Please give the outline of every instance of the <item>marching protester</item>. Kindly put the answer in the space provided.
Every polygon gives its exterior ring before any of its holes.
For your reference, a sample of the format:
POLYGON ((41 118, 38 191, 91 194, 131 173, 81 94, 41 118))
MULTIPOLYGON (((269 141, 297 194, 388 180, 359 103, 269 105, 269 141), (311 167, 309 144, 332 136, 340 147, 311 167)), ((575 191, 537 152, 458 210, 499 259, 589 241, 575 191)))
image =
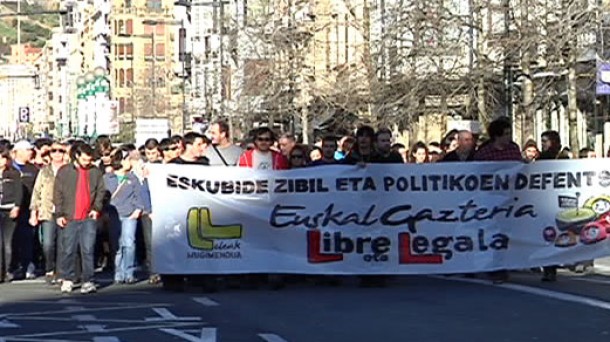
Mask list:
POLYGON ((296 137, 292 134, 286 133, 282 135, 281 135, 278 142, 279 144, 280 152, 286 157, 288 157, 288 155, 292 150, 296 144, 296 137))
POLYGON ((475 143, 473 134, 470 131, 464 130, 458 132, 458 145, 456 149, 448 153, 443 157, 442 162, 463 162, 470 161, 474 160, 475 150, 475 143))
POLYGON ((209 127, 209 132, 211 139, 211 146, 206 149, 205 156, 208 159, 211 166, 236 166, 243 151, 239 146, 234 145, 231 141, 231 134, 229 130, 229 125, 224 121, 216 121, 209 127))
POLYGON ((523 151, 523 160, 528 163, 530 163, 538 159, 539 159, 540 155, 537 145, 535 141, 530 139, 531 140, 528 140, 524 146, 523 151))
POLYGON ((418 164, 423 164, 428 163, 430 162, 429 155, 428 147, 421 141, 416 143, 411 147, 409 163, 418 164))
POLYGON ((334 136, 327 135, 323 137, 321 142, 322 146, 321 148, 322 152, 322 158, 318 160, 312 162, 307 166, 333 165, 339 163, 335 158, 335 153, 337 149, 337 142, 334 136))
POLYGON ((104 175, 104 183, 108 192, 110 193, 110 205, 116 210, 116 215, 113 215, 111 221, 113 225, 112 230, 120 232, 118 249, 115 259, 115 268, 114 281, 118 284, 122 283, 131 284, 136 282, 135 274, 136 258, 136 246, 135 241, 136 235, 137 221, 144 209, 145 205, 142 195, 142 186, 139 179, 132 171, 132 159, 137 157, 138 152, 123 146, 114 152, 112 156, 112 164, 115 172, 104 175))
MULTIPOLYGON (((541 134, 541 140, 542 152, 540 153, 539 160, 565 160, 570 159, 569 155, 562 149, 561 143, 561 139, 559 133, 551 130, 552 131, 546 131, 541 134)), ((557 274, 557 266, 548 266, 543 268, 543 275, 541 280, 547 282, 555 282, 557 274)))
POLYGON ((17 219, 20 212, 20 206, 22 202, 23 192, 20 173, 13 168, 11 154, 10 145, 2 144, 0 147, 0 237, 0 283, 5 282, 10 282, 14 280, 13 261, 13 238, 17 224, 17 219))
POLYGON ((478 161, 521 161, 522 159, 520 150, 517 144, 512 141, 512 133, 511 124, 506 118, 500 118, 490 122, 488 129, 489 140, 482 145, 475 154, 474 159, 478 161))
POLYGON ((372 162, 375 157, 375 153, 373 144, 375 137, 375 132, 373 128, 369 126, 361 126, 356 132, 356 142, 352 149, 349 152, 344 159, 344 163, 352 165, 361 164, 361 165, 372 162))
POLYGON ((162 159, 162 152, 160 148, 159 143, 157 139, 151 138, 147 139, 144 145, 144 156, 147 162, 152 164, 161 163, 162 159))
POLYGON ((351 151, 356 141, 354 137, 350 136, 344 136, 339 140, 337 152, 336 150, 335 155, 335 159, 338 160, 343 160, 351 151))
POLYGON ((64 155, 66 152, 66 147, 58 142, 53 142, 48 152, 50 159, 50 163, 39 171, 34 185, 30 207, 30 215, 29 222, 32 226, 36 226, 40 224, 42 241, 45 263, 45 275, 47 282, 54 283, 58 275, 60 274, 59 269, 61 262, 60 257, 62 249, 60 231, 58 227, 54 216, 53 197, 53 190, 56 176, 59 169, 65 164, 64 159, 64 155))
POLYGON ((374 163, 382 164, 393 163, 397 163, 399 164, 404 163, 402 156, 398 153, 392 150, 392 133, 389 129, 385 128, 381 128, 376 132, 376 136, 375 145, 377 153, 374 159, 374 163))
POLYGON ((271 150, 272 145, 275 140, 275 136, 272 130, 266 127, 260 127, 254 133, 254 140, 255 148, 247 151, 242 154, 239 160, 239 166, 262 170, 283 170, 288 169, 288 161, 281 153, 271 150))
POLYGON ((288 154, 289 165, 289 169, 296 169, 306 167, 309 163, 309 159, 307 155, 308 148, 304 145, 296 144, 288 154))
POLYGON ((73 290, 75 278, 75 255, 80 249, 82 268, 81 278, 82 284, 80 292, 84 294, 96 292, 97 288, 93 282, 94 268, 94 251, 96 236, 96 221, 102 208, 102 202, 106 192, 102 172, 92 164, 94 150, 84 142, 77 142, 71 149, 72 158, 73 162, 63 166, 58 170, 55 181, 53 201, 55 208, 56 221, 61 230, 63 254, 60 259, 62 263, 61 269, 63 282, 61 288, 62 293, 69 293, 73 290))
POLYGON ((165 138, 161 140, 159 144, 159 148, 162 154, 162 158, 161 163, 165 164, 169 163, 178 156, 176 152, 178 151, 178 147, 174 145, 172 145, 171 141, 169 138, 165 138))
POLYGON ((205 152, 206 143, 205 138, 202 134, 194 132, 189 132, 184 136, 183 140, 184 148, 182 153, 176 158, 170 162, 174 164, 197 165, 209 165, 209 159, 203 156, 205 152))
POLYGON ((407 163, 408 161, 408 152, 405 145, 401 143, 395 143, 391 146, 391 150, 399 154, 402 158, 403 159, 403 163, 407 163))
MULTIPOLYGON (((479 161, 522 161, 521 152, 517 144, 512 141, 512 133, 511 124, 506 118, 500 118, 491 122, 488 127, 489 140, 475 153, 474 160, 479 161)), ((500 284, 506 282, 509 276, 508 271, 504 270, 499 270, 501 271, 490 272, 489 275, 494 284, 500 284)))
POLYGON ((589 148, 582 148, 579 152, 579 159, 593 159, 597 157, 595 151, 589 148))
POLYGON ((322 157, 322 151, 320 146, 315 145, 311 147, 311 148, 309 151, 309 161, 316 161, 321 159, 322 157))
POLYGON ((30 210, 30 205, 33 188, 39 170, 32 162, 34 146, 26 140, 20 140, 13 147, 13 168, 19 172, 23 189, 22 201, 20 205, 20 214, 17 221, 17 229, 15 233, 16 242, 19 258, 20 267, 19 268, 21 273, 25 273, 24 275, 26 279, 32 279, 36 277, 35 270, 36 272, 35 257, 35 250, 37 241, 36 237, 37 229, 29 224, 30 210))
POLYGON ((33 145, 34 145, 34 155, 33 164, 39 168, 43 168, 45 166, 49 163, 49 155, 48 151, 50 150, 52 143, 51 139, 44 138, 40 138, 35 141, 33 145))

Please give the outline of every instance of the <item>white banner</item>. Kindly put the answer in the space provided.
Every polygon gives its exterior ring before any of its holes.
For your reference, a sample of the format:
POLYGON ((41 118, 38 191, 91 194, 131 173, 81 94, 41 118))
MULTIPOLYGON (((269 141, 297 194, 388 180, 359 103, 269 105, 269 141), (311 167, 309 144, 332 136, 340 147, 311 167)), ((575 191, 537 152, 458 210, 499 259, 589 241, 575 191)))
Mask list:
POLYGON ((153 217, 153 267, 161 274, 245 273, 249 272, 323 274, 419 274, 476 272, 504 269, 521 269, 540 266, 572 263, 610 255, 610 173, 607 159, 574 161, 551 161, 532 164, 510 163, 484 163, 408 165, 329 166, 287 171, 255 171, 251 169, 176 165, 152 165, 151 182, 153 217))

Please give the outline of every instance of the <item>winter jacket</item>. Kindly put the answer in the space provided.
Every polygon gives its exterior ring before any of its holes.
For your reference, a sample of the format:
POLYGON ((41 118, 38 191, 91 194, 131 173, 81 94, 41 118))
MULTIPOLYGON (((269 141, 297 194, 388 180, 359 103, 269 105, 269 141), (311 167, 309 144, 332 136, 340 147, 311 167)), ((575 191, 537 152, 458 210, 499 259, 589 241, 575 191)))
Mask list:
POLYGON ((0 180, 0 209, 5 210, 10 210, 17 206, 18 207, 22 201, 23 191, 21 180, 19 172, 11 168, 2 171, 2 177, 0 180))
MULTIPOLYGON (((288 169, 288 163, 285 157, 281 153, 274 151, 270 151, 272 154, 272 170, 284 170, 288 169)), ((239 166, 244 167, 253 168, 253 154, 255 150, 248 150, 242 154, 239 160, 239 166)))
POLYGON ((30 206, 30 210, 34 211, 38 211, 38 216, 40 220, 44 221, 53 219, 54 208, 53 201, 53 192, 55 180, 55 174, 51 165, 47 165, 39 172, 34 185, 30 206))
POLYGON ((142 197, 142 186, 138 178, 132 173, 128 173, 120 188, 119 180, 116 174, 112 173, 108 173, 104 175, 104 181, 110 200, 110 204, 115 207, 120 217, 129 217, 134 211, 139 210, 144 211, 145 207, 145 203, 142 197))
MULTIPOLYGON (((57 217, 62 217, 68 219, 72 219, 74 215, 75 207, 76 192, 78 173, 77 167, 74 163, 70 163, 61 167, 58 171, 55 180, 53 202, 55 206, 55 213, 57 217)), ((90 202, 91 210, 95 210, 99 213, 102 209, 103 204, 103 200, 106 190, 104 183, 102 172, 96 167, 91 167, 88 170, 89 176, 90 202)))

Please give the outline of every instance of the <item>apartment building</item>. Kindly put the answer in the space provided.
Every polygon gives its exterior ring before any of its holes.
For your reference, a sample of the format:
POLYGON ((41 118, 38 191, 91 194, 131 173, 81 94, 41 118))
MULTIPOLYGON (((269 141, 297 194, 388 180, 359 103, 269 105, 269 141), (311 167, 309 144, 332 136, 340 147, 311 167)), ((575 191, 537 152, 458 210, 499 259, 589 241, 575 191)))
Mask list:
POLYGON ((182 132, 185 95, 181 75, 177 70, 177 49, 179 29, 183 24, 176 16, 174 5, 175 0, 112 0, 112 13, 109 18, 112 30, 111 45, 111 70, 110 77, 113 96, 119 103, 119 118, 121 123, 133 127, 137 119, 169 119, 172 132, 182 132))
POLYGON ((41 95, 38 75, 37 71, 33 65, 17 64, 8 64, 6 65, 0 65, 0 93, 4 94, 0 98, 0 109, 0 135, 11 140, 27 137, 32 130, 31 124, 23 121, 19 115, 27 115, 31 118, 40 116, 41 107, 40 104, 41 95))

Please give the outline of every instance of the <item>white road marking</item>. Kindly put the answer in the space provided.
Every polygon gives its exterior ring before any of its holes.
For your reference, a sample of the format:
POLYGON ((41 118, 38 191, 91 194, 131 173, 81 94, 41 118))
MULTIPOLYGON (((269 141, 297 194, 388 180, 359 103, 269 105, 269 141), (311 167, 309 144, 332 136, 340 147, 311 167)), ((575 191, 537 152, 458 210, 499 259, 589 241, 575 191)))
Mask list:
MULTIPOLYGON (((74 299, 62 299, 55 302, 56 303, 63 304, 67 304, 78 303, 78 301, 74 299)), ((53 303, 51 302, 46 302, 49 303, 53 303)))
MULTIPOLYGON (((183 322, 185 323, 175 322, 169 322, 165 323, 161 323, 153 325, 137 326, 131 326, 127 327, 106 329, 105 333, 125 332, 130 331, 139 331, 152 330, 166 328, 173 328, 188 327, 196 325, 201 325, 201 322, 193 323, 183 322)), ((4 336, 5 339, 14 339, 18 340, 26 338, 39 338, 35 341, 41 341, 40 337, 64 336, 67 335, 83 335, 88 333, 82 330, 68 330, 66 331, 58 331, 46 333, 24 334, 20 335, 16 335, 4 336)), ((45 337, 44 341, 49 341, 45 337)))
MULTIPOLYGON (((20 337, 16 338, 11 338, 8 341, 3 338, 0 338, 0 342, 16 341, 27 342, 40 342, 41 340, 37 338, 27 338, 20 337)), ((44 339, 45 342, 90 342, 88 341, 80 340, 52 339, 44 339)))
MULTIPOLYGON (((41 316, 43 317, 27 316, 21 316, 14 319, 21 320, 46 321, 67 322, 74 322, 74 318, 70 317, 47 317, 41 316)), ((111 319, 105 318, 95 318, 95 321, 105 323, 137 323, 137 324, 150 322, 143 320, 115 319, 109 318, 111 319)))
POLYGON ((87 309, 83 306, 68 306, 64 308, 65 310, 74 311, 81 311, 85 309, 87 309))
POLYGON ((606 280, 590 278, 569 278, 578 281, 588 282, 593 283, 599 284, 610 285, 610 280, 606 280))
POLYGON ((129 310, 136 309, 149 308, 163 306, 170 306, 173 304, 160 304, 146 305, 142 305, 132 305, 127 307, 122 305, 118 306, 102 307, 95 308, 75 307, 68 307, 68 309, 48 311, 30 312, 7 313, 3 314, 5 318, 6 317, 32 316, 41 315, 50 315, 69 314, 73 314, 77 312, 88 312, 93 311, 97 312, 106 311, 129 310))
POLYGON ((197 298, 192 298, 193 300, 194 301, 201 304, 205 306, 219 306, 219 303, 207 297, 195 297, 197 298))
POLYGON ((287 342, 286 340, 279 336, 275 334, 272 334, 266 333, 264 334, 258 334, 259 337, 268 342, 287 342))
POLYGON ((549 298, 556 299, 562 301, 576 303, 606 310, 610 310, 610 302, 603 301, 598 299, 571 294, 534 287, 516 284, 510 284, 506 283, 497 285, 493 284, 489 281, 477 279, 457 278, 451 277, 451 278, 436 276, 429 276, 432 278, 445 280, 472 283, 482 285, 491 286, 516 291, 549 298))
POLYGON ((73 320, 80 321, 95 321, 96 319, 94 315, 73 315, 72 318, 73 320))
POLYGON ((199 317, 180 317, 176 316, 169 311, 168 309, 164 308, 152 308, 152 310, 156 312, 160 317, 153 317, 145 318, 146 321, 198 321, 202 319, 199 317))
POLYGON ((197 337, 176 329, 161 329, 159 330, 174 336, 182 338, 183 340, 191 342, 216 342, 217 338, 217 328, 202 328, 200 337, 197 337))
POLYGON ((91 324, 93 325, 82 325, 78 326, 78 327, 87 331, 88 332, 92 332, 96 333, 101 332, 105 332, 105 325, 91 324))
POLYGON ((1 321, 0 322, 0 328, 18 328, 21 326, 19 325, 11 322, 5 319, 1 321))
POLYGON ((114 336, 100 336, 102 337, 96 336, 98 337, 93 337, 93 342, 121 342, 119 338, 114 336))

